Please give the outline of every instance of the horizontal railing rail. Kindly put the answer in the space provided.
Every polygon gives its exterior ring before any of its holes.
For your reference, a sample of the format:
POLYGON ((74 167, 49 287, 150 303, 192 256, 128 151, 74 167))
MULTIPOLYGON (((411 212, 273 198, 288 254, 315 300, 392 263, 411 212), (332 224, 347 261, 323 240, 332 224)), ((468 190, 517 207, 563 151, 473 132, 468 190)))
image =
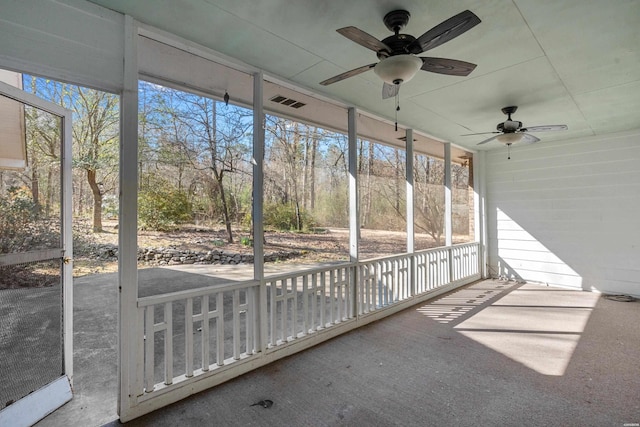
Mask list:
POLYGON ((350 263, 344 263, 271 276, 258 281, 235 282, 145 297, 138 299, 138 335, 136 382, 133 396, 141 403, 222 371, 227 379, 274 360, 268 356, 296 344, 293 350, 278 354, 288 354, 301 350, 366 322, 357 322, 360 317, 387 315, 394 306, 404 307, 412 301, 447 286, 467 283, 479 278, 479 244, 473 242, 350 263), (248 364, 234 374, 235 364, 262 357, 264 361, 248 364))

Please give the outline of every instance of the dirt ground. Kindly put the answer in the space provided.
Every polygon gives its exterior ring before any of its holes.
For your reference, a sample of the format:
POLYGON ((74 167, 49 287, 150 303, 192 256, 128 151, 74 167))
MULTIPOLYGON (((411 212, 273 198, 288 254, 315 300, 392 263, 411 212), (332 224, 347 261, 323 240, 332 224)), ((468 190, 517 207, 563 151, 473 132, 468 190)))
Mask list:
MULTIPOLYGON (((311 263, 349 260, 349 230, 342 228, 327 228, 308 233, 265 231, 264 254, 288 254, 275 262, 311 263)), ((234 230, 234 243, 228 243, 226 232, 223 227, 212 228, 198 227, 191 225, 176 231, 166 232, 139 230, 137 234, 138 248, 145 249, 173 248, 181 251, 189 250, 197 252, 222 251, 228 254, 253 254, 253 247, 248 241, 250 236, 248 230, 234 230)), ((74 277, 117 271, 118 226, 117 221, 109 220, 103 221, 103 232, 95 233, 91 231, 91 225, 88 221, 76 220, 74 224, 73 273, 74 277)), ((0 288, 43 287, 59 281, 59 267, 54 264, 34 267, 22 266, 8 267, 0 269, 0 288)), ((368 259, 406 252, 406 233, 394 231, 361 229, 359 243, 359 259, 368 259)), ((432 237, 426 234, 415 234, 415 249, 419 250, 440 246, 432 237)), ((455 236, 454 243, 467 241, 466 236, 455 236)), ((141 262, 139 268, 152 266, 141 262)))
MULTIPOLYGON (((312 233, 300 233, 269 231, 265 232, 265 253, 295 251, 302 254, 288 262, 319 262, 349 260, 349 230, 341 228, 328 228, 312 233)), ((249 232, 245 230, 234 230, 234 243, 228 243, 225 228, 210 228, 187 226, 178 231, 164 232, 140 230, 137 235, 139 248, 165 248, 172 247, 182 250, 206 251, 211 250, 223 250, 227 252, 246 254, 253 253, 253 247, 242 243, 243 238, 249 238, 249 232)), ((118 241, 117 221, 105 221, 103 225, 104 231, 100 233, 93 233, 86 226, 81 243, 76 243, 74 259, 74 276, 117 271, 117 262, 96 258, 81 246, 112 245, 117 246, 118 241)), ((393 231, 361 229, 361 237, 359 241, 359 258, 366 259, 406 252, 406 233, 393 231)), ((415 234, 415 250, 439 246, 433 238, 426 234, 415 234)), ((461 236, 456 236, 454 243, 466 240, 461 236)))

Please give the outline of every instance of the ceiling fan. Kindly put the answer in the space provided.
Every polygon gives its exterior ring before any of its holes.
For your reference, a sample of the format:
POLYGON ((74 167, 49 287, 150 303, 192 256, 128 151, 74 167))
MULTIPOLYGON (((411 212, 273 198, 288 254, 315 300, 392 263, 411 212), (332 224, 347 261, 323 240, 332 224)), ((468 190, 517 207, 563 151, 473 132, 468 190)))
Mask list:
POLYGON ((564 131, 568 129, 568 125, 544 125, 528 127, 524 128, 522 122, 512 120, 511 115, 515 113, 518 107, 516 106, 509 106, 501 109, 502 112, 508 116, 506 121, 497 124, 496 131, 490 132, 467 134, 461 136, 492 134, 498 134, 478 143, 480 145, 496 140, 510 147, 514 143, 520 142, 528 144, 539 142, 540 139, 526 132, 564 131))
POLYGON ((475 69, 476 64, 452 59, 415 56, 449 41, 462 34, 481 22, 475 14, 466 10, 448 19, 416 38, 408 34, 400 34, 401 30, 407 25, 411 14, 405 10, 396 10, 388 13, 383 19, 384 25, 395 34, 382 40, 377 39, 369 34, 353 26, 338 29, 337 32, 358 44, 376 52, 379 62, 366 65, 340 74, 321 82, 320 85, 329 85, 365 72, 371 69, 384 81, 382 95, 384 100, 398 95, 400 84, 408 82, 420 70, 449 75, 460 76, 467 76, 475 69))

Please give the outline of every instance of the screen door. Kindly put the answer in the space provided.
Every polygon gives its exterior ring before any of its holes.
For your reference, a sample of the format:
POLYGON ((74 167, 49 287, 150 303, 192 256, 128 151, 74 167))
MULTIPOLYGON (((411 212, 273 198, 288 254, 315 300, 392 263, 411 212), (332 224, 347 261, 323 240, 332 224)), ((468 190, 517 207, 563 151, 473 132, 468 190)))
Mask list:
POLYGON ((71 220, 71 112, 57 105, 44 101, 13 86, 0 82, 0 399, 0 425, 30 426, 71 399, 72 359, 72 243, 71 220))

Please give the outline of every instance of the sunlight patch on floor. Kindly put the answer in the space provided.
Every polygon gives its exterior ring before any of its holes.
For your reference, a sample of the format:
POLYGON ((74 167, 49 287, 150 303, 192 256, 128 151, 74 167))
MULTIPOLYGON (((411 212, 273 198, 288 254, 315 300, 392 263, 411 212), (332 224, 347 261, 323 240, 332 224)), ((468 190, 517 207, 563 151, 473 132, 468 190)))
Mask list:
POLYGON ((563 375, 599 296, 598 294, 532 285, 525 285, 512 291, 489 306, 477 312, 454 327, 461 334, 542 374, 559 376, 563 375))

